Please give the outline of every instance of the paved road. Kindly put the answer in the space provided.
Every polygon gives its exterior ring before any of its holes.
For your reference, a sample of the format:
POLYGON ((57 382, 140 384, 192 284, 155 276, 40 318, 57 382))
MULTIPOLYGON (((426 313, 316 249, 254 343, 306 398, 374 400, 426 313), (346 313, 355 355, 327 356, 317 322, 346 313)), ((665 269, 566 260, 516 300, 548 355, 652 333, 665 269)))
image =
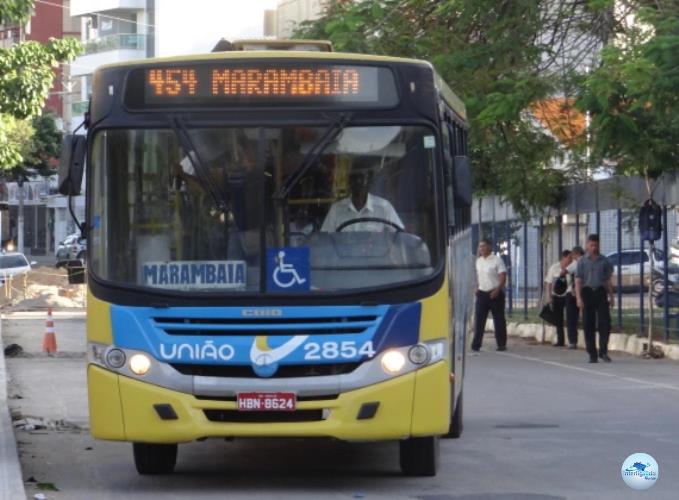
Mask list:
MULTIPOLYGON (((168 477, 140 477, 135 473, 129 444, 94 442, 84 430, 17 432, 25 477, 55 484, 59 492, 46 492, 49 499, 104 499, 315 498, 401 498, 429 500, 535 500, 676 499, 679 488, 679 434, 676 429, 679 412, 679 364, 663 360, 650 362, 619 354, 611 365, 587 365, 582 351, 575 352, 514 342, 507 353, 483 352, 477 357, 469 357, 465 394, 465 430, 463 438, 443 443, 441 473, 435 478, 406 478, 399 476, 396 444, 350 444, 327 441, 275 440, 213 440, 181 446, 176 475, 168 477), (645 494, 627 489, 620 477, 620 464, 630 453, 645 450, 657 459, 662 471, 658 484, 645 494)), ((14 381, 14 391, 25 398, 12 400, 13 411, 86 424, 83 358, 72 351, 68 357, 48 359, 40 356, 7 360, 14 381)), ((75 325, 60 331, 57 318, 57 330, 65 345, 75 346, 82 337, 82 328, 75 325)), ((28 346, 36 344, 28 327, 23 335, 28 346)), ((37 490, 34 483, 27 484, 30 499, 37 490)))

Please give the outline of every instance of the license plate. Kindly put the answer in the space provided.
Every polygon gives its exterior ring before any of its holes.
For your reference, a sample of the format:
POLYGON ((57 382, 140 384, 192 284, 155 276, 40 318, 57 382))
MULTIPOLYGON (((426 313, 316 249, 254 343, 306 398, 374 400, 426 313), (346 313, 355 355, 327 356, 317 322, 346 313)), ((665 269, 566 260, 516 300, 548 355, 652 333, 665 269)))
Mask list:
POLYGON ((243 411, 295 411, 296 407, 296 393, 288 392, 263 393, 253 392, 251 393, 239 393, 237 398, 238 410, 243 411))

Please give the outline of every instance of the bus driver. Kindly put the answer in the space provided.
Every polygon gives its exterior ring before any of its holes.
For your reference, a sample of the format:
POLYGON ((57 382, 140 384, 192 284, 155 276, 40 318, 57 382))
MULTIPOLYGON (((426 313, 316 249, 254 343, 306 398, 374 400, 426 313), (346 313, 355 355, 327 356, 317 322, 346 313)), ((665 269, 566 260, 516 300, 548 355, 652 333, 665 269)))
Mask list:
POLYGON ((357 231, 374 232, 404 230, 404 225, 390 202, 368 192, 374 176, 373 161, 369 158, 365 157, 356 159, 352 165, 349 177, 350 196, 337 201, 333 203, 321 227, 321 232, 336 232, 340 227, 344 231, 357 231), (346 222, 368 218, 376 220, 373 221, 362 221, 342 226, 346 222))

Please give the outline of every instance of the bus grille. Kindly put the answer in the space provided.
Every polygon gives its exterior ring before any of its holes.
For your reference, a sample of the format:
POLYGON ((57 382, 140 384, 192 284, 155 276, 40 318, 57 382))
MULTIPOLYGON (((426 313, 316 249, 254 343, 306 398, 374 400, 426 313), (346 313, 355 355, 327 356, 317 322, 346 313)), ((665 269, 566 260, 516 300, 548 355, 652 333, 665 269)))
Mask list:
MULTIPOLYGON (((250 366, 242 365, 207 365, 180 363, 172 363, 171 366, 183 375, 230 378, 261 378, 253 370, 250 366)), ((276 372, 271 378, 289 378, 300 377, 341 375, 353 372, 362 363, 356 362, 354 363, 320 364, 306 365, 281 365, 276 372)))
POLYGON ((280 423, 324 421, 322 409, 304 410, 299 410, 288 412, 279 412, 275 411, 267 412, 248 412, 233 410, 205 409, 204 413, 207 419, 212 422, 249 423, 280 423))
POLYGON ((367 329, 377 326, 380 317, 376 315, 359 315, 346 317, 271 318, 201 318, 179 317, 152 317, 153 324, 169 335, 222 336, 256 336, 289 335, 338 334, 363 334, 367 329))

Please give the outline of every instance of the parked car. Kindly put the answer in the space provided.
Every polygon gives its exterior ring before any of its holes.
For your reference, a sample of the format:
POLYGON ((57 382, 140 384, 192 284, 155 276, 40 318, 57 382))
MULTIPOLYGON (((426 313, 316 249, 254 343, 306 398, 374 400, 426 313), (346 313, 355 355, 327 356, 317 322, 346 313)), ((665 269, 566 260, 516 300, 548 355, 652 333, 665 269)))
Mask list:
POLYGON ((59 267, 59 263, 68 260, 70 256, 70 248, 73 243, 77 240, 79 235, 76 233, 69 235, 57 245, 55 256, 57 263, 57 267, 59 267))
MULTIPOLYGON (((642 252, 638 249, 620 251, 620 265, 622 289, 633 290, 638 290, 641 283, 641 278, 642 262, 643 260, 644 283, 644 288, 647 288, 651 278, 650 253, 650 249, 646 249, 642 252)), ((665 258, 664 254, 661 250, 655 249, 654 258, 653 281, 664 275, 665 258)), ((668 264, 668 275, 670 283, 679 283, 679 266, 671 260, 668 264)), ((617 276, 618 270, 618 252, 613 252, 606 255, 614 267, 613 285, 617 287, 618 280, 617 276)))
POLYGON ((29 263, 26 257, 23 253, 15 252, 5 253, 0 254, 0 283, 4 283, 7 278, 27 273, 31 270, 31 265, 36 263, 35 262, 29 263))
POLYGON ((86 252, 86 240, 81 237, 80 233, 73 233, 65 238, 63 241, 58 244, 55 254, 56 260, 56 267, 58 268, 63 266, 67 261, 75 259, 84 259, 86 252))
POLYGON ((85 238, 78 238, 71 246, 69 256, 71 260, 77 259, 78 260, 85 261, 86 257, 87 249, 87 243, 85 238))

